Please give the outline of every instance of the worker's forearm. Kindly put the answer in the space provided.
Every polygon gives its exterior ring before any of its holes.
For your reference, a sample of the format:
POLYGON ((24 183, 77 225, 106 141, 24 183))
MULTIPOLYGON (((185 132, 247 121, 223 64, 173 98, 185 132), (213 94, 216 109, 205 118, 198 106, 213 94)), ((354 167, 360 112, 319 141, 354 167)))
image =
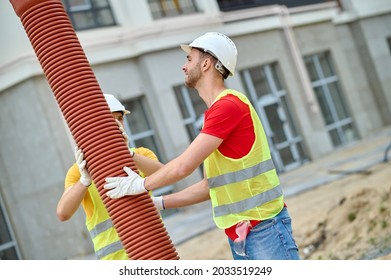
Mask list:
POLYGON ((64 221, 69 220, 78 209, 88 189, 87 187, 82 184, 81 184, 79 180, 76 184, 66 190, 63 194, 57 206, 57 215, 59 219, 59 220, 64 221))
POLYGON ((144 183, 144 187, 148 190, 152 190, 156 189, 160 187, 167 186, 175 183, 184 178, 190 174, 192 170, 188 171, 188 172, 184 170, 181 166, 172 161, 168 163, 158 170, 152 174, 146 177, 144 183))
POLYGON ((133 157, 133 159, 136 164, 137 168, 143 172, 146 176, 150 175, 158 170, 163 166, 164 166, 161 162, 154 160, 151 159, 145 156, 135 153, 133 157))
POLYGON ((165 209, 185 207, 191 205, 199 203, 206 201, 210 199, 209 195, 209 191, 207 182, 205 179, 179 192, 163 196, 164 205, 165 209))
POLYGON ((147 190, 153 190, 157 188, 175 183, 189 175, 198 167, 199 167, 206 158, 220 145, 223 140, 219 138, 200 133, 185 151, 179 156, 166 164, 158 170, 149 176, 146 177, 144 185, 147 190))
POLYGON ((144 185, 147 190, 152 190, 156 189, 160 187, 167 186, 175 183, 188 176, 199 166, 201 162, 194 161, 189 159, 186 155, 182 154, 182 155, 172 160, 163 166, 158 170, 152 174, 146 177, 144 185))

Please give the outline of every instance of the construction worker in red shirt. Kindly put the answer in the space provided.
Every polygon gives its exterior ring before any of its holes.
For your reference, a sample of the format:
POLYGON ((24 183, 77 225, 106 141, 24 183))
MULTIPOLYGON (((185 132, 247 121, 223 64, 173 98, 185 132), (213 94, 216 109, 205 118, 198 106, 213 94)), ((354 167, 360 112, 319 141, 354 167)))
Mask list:
POLYGON ((183 207, 211 199, 214 221, 217 227, 226 231, 234 260, 276 259, 281 260, 300 259, 297 246, 292 234, 291 219, 284 201, 284 197, 273 162, 264 130, 261 122, 255 110, 245 95, 235 90, 226 88, 224 82, 227 77, 234 74, 237 61, 237 49, 233 41, 225 35, 217 32, 209 32, 197 38, 190 45, 180 45, 187 55, 187 61, 182 68, 185 74, 185 84, 191 88, 195 88, 207 106, 203 127, 199 134, 183 153, 146 178, 142 178, 127 167, 123 167, 129 176, 107 178, 104 188, 108 190, 107 195, 114 199, 127 195, 134 195, 175 183, 189 175, 203 163, 205 177, 199 182, 176 193, 153 198, 156 208, 161 209, 183 207))

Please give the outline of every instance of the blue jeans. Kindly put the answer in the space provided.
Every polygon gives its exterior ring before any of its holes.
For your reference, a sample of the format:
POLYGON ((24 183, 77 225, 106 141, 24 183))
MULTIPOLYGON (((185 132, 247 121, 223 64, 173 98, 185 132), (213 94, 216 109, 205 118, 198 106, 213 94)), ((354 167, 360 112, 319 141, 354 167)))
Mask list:
POLYGON ((234 242, 229 238, 228 238, 234 260, 299 260, 298 248, 292 235, 291 218, 285 206, 282 211, 275 217, 261 222, 253 228, 251 230, 247 236, 243 249, 245 256, 238 255, 234 249, 234 242))

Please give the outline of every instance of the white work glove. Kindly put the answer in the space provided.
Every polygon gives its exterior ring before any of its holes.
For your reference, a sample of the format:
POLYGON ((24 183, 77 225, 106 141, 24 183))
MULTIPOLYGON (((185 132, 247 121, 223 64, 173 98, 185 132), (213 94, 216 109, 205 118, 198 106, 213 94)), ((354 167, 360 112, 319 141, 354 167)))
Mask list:
POLYGON ((87 170, 86 165, 86 161, 84 160, 84 156, 82 150, 77 147, 75 147, 75 153, 74 151, 76 162, 78 166, 81 176, 79 180, 84 186, 89 187, 91 184, 92 180, 90 175, 87 170))
POLYGON ((115 120, 116 122, 119 127, 120 130, 125 141, 127 146, 128 146, 129 141, 129 137, 126 132, 120 121, 119 122, 116 118, 115 120))
POLYGON ((104 185, 105 190, 111 190, 107 192, 106 195, 113 199, 114 198, 119 198, 128 195, 135 195, 143 193, 147 191, 144 186, 145 179, 141 177, 126 166, 122 169, 129 175, 126 177, 109 177, 104 180, 108 183, 104 185))
MULTIPOLYGON (((125 141, 127 146, 129 145, 129 137, 126 132, 120 121, 119 122, 116 118, 115 120, 116 122, 119 127, 120 130, 125 141)), ((135 152, 132 150, 130 150, 130 154, 133 159, 135 152)))
POLYGON ((157 210, 160 211, 165 209, 164 207, 163 196, 160 196, 156 197, 151 197, 152 200, 157 210))

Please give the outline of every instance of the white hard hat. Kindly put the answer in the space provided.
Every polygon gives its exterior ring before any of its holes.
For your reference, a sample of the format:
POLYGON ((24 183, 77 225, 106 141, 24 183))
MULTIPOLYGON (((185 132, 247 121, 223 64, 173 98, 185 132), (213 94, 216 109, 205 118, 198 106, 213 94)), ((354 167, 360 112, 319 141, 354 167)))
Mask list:
POLYGON ((113 112, 122 111, 124 115, 128 114, 131 112, 125 109, 125 108, 120 101, 111 94, 104 94, 105 99, 109 106, 111 112, 113 112))
POLYGON ((211 54, 218 59, 225 68, 229 71, 231 76, 235 75, 234 74, 237 61, 237 49, 234 43, 230 38, 223 34, 218 32, 208 32, 203 35, 197 38, 191 43, 188 45, 181 45, 182 50, 183 50, 187 53, 189 53, 193 47, 198 48, 202 50, 211 54))

